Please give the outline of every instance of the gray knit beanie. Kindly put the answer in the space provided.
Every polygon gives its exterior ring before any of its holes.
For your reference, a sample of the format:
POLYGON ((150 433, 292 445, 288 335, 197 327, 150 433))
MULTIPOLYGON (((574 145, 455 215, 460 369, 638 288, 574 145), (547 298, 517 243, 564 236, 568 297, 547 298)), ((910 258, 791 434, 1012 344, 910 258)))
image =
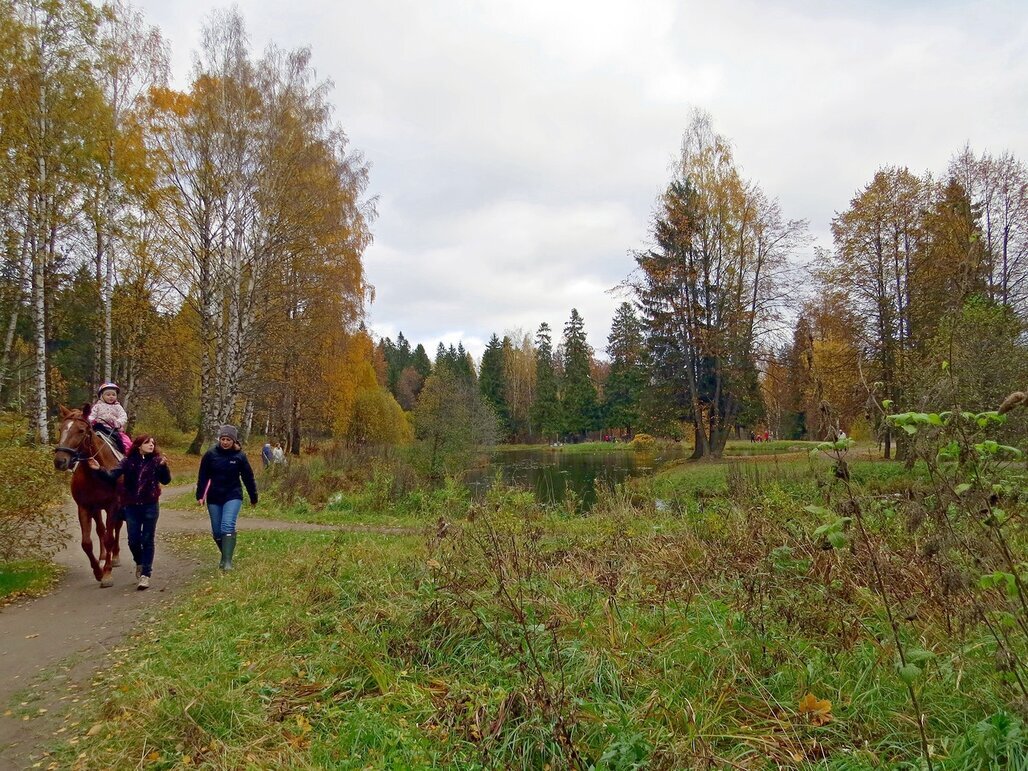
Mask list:
POLYGON ((238 442, 238 431, 234 426, 225 424, 227 425, 222 425, 219 431, 219 438, 224 437, 230 437, 234 442, 238 442))

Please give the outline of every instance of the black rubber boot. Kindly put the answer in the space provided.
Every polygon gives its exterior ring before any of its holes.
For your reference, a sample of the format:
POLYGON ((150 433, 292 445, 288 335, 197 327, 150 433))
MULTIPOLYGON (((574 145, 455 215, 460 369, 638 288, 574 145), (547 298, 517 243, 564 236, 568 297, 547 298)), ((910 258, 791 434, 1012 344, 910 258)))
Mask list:
POLYGON ((233 553, 235 548, 237 535, 234 533, 230 534, 226 534, 222 536, 222 560, 219 568, 225 571, 229 571, 233 569, 232 562, 233 553))

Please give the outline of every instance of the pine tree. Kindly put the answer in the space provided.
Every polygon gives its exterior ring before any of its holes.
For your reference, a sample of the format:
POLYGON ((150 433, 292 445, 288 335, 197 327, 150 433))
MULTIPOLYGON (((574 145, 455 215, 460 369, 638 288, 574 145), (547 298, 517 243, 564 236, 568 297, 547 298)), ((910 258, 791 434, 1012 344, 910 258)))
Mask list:
POLYGON ((531 413, 534 432, 545 438, 556 438, 559 434, 561 426, 558 384, 554 366, 551 332, 549 325, 543 321, 539 328, 535 339, 536 355, 536 391, 531 413))
POLYGON ((611 362, 605 390, 604 413, 606 425, 624 429, 630 438, 639 421, 640 413, 639 401, 646 381, 646 372, 643 360, 643 338, 642 327, 630 303, 624 301, 616 311, 608 341, 607 352, 611 362))
POLYGON ((585 336, 583 320, 576 309, 572 309, 570 319, 564 326, 563 348, 564 376, 561 385, 561 404, 563 416, 562 428, 566 434, 581 436, 595 428, 598 416, 596 388, 591 378, 590 368, 592 353, 585 336))

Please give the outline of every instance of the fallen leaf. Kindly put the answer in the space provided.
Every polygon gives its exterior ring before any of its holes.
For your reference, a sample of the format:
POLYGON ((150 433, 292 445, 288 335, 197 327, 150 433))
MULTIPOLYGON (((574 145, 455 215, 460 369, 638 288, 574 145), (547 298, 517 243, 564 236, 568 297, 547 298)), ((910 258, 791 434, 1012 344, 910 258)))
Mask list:
POLYGON ((800 715, 806 716, 811 723, 818 726, 824 725, 832 721, 834 717, 831 713, 832 706, 830 701, 826 699, 819 699, 813 694, 808 692, 799 702, 799 711, 800 715))

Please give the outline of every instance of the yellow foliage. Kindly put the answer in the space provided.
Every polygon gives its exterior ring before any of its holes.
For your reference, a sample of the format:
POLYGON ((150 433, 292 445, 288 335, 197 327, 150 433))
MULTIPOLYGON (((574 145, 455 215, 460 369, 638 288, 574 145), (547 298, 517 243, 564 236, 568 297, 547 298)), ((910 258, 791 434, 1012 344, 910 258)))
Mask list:
POLYGON ((374 346, 368 334, 363 331, 347 336, 340 341, 338 354, 332 358, 326 368, 326 380, 334 436, 346 436, 351 426, 357 401, 359 390, 377 388, 378 384, 373 364, 374 346))
POLYGON ((640 449, 652 446, 656 441, 654 437, 646 433, 642 433, 640 432, 635 435, 631 443, 635 448, 640 449))
POLYGON ((372 386, 362 387, 357 391, 350 423, 345 435, 349 441, 360 444, 389 445, 404 444, 413 441, 413 429, 405 413, 390 392, 376 384, 372 386))

